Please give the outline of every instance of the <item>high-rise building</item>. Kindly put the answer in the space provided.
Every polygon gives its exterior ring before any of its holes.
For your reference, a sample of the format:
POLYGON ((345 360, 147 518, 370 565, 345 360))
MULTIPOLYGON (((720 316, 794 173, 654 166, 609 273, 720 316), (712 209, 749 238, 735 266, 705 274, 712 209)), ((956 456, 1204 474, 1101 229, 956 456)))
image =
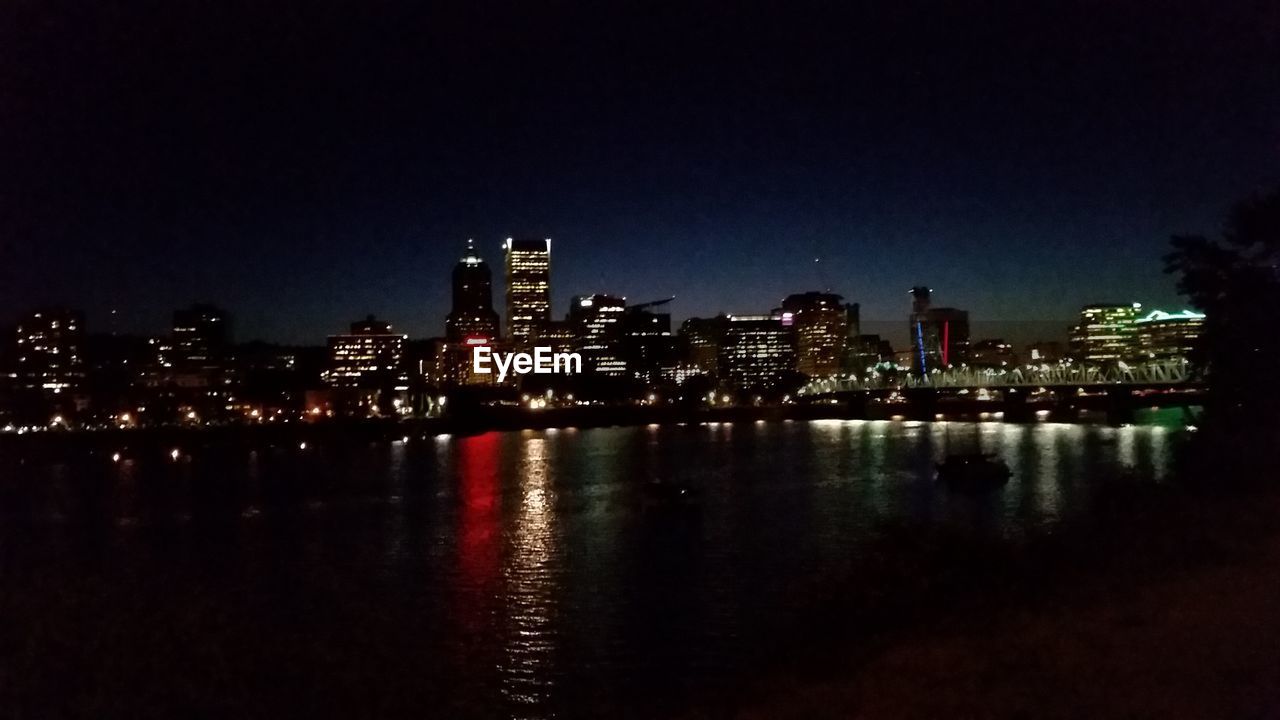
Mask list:
POLYGON ((895 359, 895 354, 890 342, 877 334, 859 334, 849 340, 846 350, 846 372, 863 377, 883 363, 892 363, 895 359))
POLYGON ((452 273, 452 307, 446 319, 446 338, 439 357, 440 379, 446 384, 492 384, 495 380, 495 374, 474 373, 473 354, 477 346, 493 346, 499 340, 499 319, 492 305, 492 275, 488 266, 476 253, 472 241, 468 240, 466 253, 455 266, 452 273))
POLYGON ((622 355, 623 320, 626 310, 626 299, 602 294, 586 296, 577 296, 572 299, 568 319, 575 332, 578 343, 577 350, 582 356, 584 372, 610 377, 624 377, 627 373, 627 367, 622 355))
POLYGON ((675 298, 666 299, 627 307, 623 319, 622 354, 629 376, 644 383, 656 383, 665 378, 673 377, 680 360, 676 338, 671 333, 670 313, 655 312, 655 308, 665 305, 675 298))
POLYGON ((373 316, 369 316, 363 321, 352 323, 349 334, 328 336, 329 366, 324 373, 324 379, 331 387, 348 388, 372 388, 398 386, 407 382, 403 370, 403 364, 406 335, 393 333, 391 324, 376 320, 373 316))
POLYGON ((224 361, 231 342, 230 321, 226 312, 210 304, 194 304, 190 307, 174 311, 169 362, 177 367, 187 369, 200 369, 219 365, 224 361))
POLYGON ((1134 321, 1139 351, 1142 360, 1175 360, 1189 358, 1204 328, 1206 315, 1189 310, 1172 313, 1156 310, 1134 321))
POLYGON ((571 322, 567 320, 560 321, 552 320, 537 328, 533 337, 534 345, 551 348, 552 353, 577 352, 578 343, 578 334, 571 322))
POLYGON ((1082 308, 1079 321, 1070 331, 1070 353, 1076 361, 1094 364, 1103 364, 1136 359, 1139 355, 1135 322, 1141 303, 1122 304, 1092 304, 1082 308))
POLYGON ((908 329, 912 345, 912 357, 911 366, 914 373, 924 375, 936 369, 945 369, 966 361, 969 347, 969 317, 967 311, 946 307, 931 307, 931 289, 924 286, 916 286, 910 291, 913 298, 912 309, 908 329))
POLYGON ((85 336, 83 318, 80 313, 63 309, 50 309, 34 312, 21 319, 15 329, 16 357, 15 364, 17 387, 29 390, 40 390, 48 394, 79 391, 85 376, 82 349, 85 336))
POLYGON ((452 301, 451 310, 446 319, 446 336, 449 341, 461 342, 470 337, 479 337, 494 341, 499 335, 499 320, 492 303, 492 276, 489 267, 477 254, 472 241, 468 240, 466 253, 455 266, 452 273, 452 301))
POLYGON ((719 361, 722 382, 737 389, 755 389, 768 390, 778 387, 795 368, 795 348, 791 328, 784 326, 781 314, 771 315, 727 316, 719 361))
POLYGON ((845 364, 845 351, 849 333, 850 307, 843 304, 841 295, 817 292, 788 295, 783 301, 781 317, 783 325, 792 328, 795 336, 797 371, 810 378, 824 378, 833 376, 841 372, 845 364))
POLYGON ((704 374, 715 375, 719 373, 720 350, 723 343, 728 322, 728 316, 721 315, 713 318, 688 318, 681 324, 680 333, 687 349, 687 362, 704 374))
POLYGON ((538 240, 517 240, 509 237, 504 245, 506 284, 506 318, 508 339, 516 350, 527 350, 530 346, 538 328, 550 321, 551 308, 550 293, 550 239, 538 240))

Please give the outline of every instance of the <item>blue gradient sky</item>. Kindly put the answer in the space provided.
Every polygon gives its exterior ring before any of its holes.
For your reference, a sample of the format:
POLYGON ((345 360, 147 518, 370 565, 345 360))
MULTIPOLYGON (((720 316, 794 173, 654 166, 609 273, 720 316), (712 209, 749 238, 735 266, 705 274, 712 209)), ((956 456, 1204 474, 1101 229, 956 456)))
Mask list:
POLYGON ((910 285, 931 284, 938 303, 969 309, 975 321, 1066 321, 1086 302, 1139 300, 1156 308, 1181 305, 1159 262, 1172 232, 1214 232, 1230 202, 1280 179, 1280 13, 1261 4, 1172 3, 1157 11, 1146 3, 979 4, 886 4, 879 10, 786 3, 729 12, 718 6, 491 4, 445 11, 393 4, 220 5, 211 15, 169 5, 144 11, 55 2, 5 9, 0 70, 0 323, 36 304, 59 303, 88 308, 91 326, 103 329, 114 306, 121 331, 159 332, 176 306, 207 299, 233 311, 239 336, 311 344, 369 312, 416 337, 442 334, 450 269, 471 236, 498 273, 501 240, 510 235, 553 238, 553 299, 559 316, 574 293, 608 292, 643 301, 675 294, 674 316, 765 311, 789 293, 826 287, 862 304, 868 321, 905 318, 910 285))

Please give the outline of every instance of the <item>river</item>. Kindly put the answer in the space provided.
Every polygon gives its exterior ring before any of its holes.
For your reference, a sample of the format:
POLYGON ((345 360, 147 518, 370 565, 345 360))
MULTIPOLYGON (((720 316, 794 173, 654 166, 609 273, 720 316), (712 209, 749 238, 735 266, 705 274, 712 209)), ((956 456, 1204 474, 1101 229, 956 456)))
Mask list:
POLYGON ((70 456, 55 463, 0 457, 0 570, 10 649, 1 656, 19 702, 162 714, 213 706, 233 715, 368 710, 384 715, 425 707, 445 716, 556 718, 623 706, 670 709, 706 690, 749 679, 794 628, 811 627, 812 598, 829 585, 847 582, 852 560, 886 522, 1011 538, 1074 521, 1102 479, 1126 475, 1159 480, 1168 475, 1180 427, 826 420, 530 431, 245 449, 175 448, 173 453, 70 456), (980 450, 1001 454, 1014 472, 1009 486, 981 498, 953 494, 935 482, 933 464, 950 453, 980 450), (652 480, 688 487, 696 497, 688 503, 652 503, 643 487, 652 480))

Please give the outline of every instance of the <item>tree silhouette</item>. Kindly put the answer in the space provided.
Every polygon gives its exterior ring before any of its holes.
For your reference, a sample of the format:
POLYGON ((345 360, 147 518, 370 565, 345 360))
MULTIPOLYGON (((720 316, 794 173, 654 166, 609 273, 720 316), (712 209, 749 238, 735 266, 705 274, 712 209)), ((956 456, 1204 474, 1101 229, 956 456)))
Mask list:
POLYGON ((1280 424, 1280 270, 1280 188, 1239 203, 1230 213, 1220 241, 1198 236, 1173 236, 1173 251, 1165 257, 1166 272, 1179 274, 1178 290, 1207 315, 1203 333, 1193 358, 1209 387, 1206 420, 1224 428, 1265 427, 1280 424))

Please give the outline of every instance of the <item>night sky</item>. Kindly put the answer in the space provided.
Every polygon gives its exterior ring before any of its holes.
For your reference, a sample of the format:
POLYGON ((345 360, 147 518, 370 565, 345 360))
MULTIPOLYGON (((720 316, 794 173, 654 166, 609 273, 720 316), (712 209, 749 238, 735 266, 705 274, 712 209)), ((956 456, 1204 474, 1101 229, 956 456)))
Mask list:
POLYGON ((562 317, 572 294, 606 291, 640 301, 675 295, 674 316, 767 311, 789 292, 828 288, 862 304, 864 319, 899 321, 907 316, 911 284, 931 284, 939 303, 967 308, 976 320, 1069 320, 1083 302, 1140 300, 1151 306, 1182 306, 1159 262, 1172 232, 1214 232, 1230 202, 1280 179, 1280 16, 1276 3, 1007 3, 775 3, 746 12, 733 2, 694 10, 681 3, 460 3, 445 12, 420 3, 252 2, 0 2, 0 324, 37 304, 57 303, 87 309, 91 329, 105 330, 114 307, 119 331, 161 332, 174 308, 202 299, 231 310, 239 338, 314 343, 370 312, 415 337, 443 334, 450 269, 472 236, 499 277, 506 236, 553 237, 553 312, 562 317))

